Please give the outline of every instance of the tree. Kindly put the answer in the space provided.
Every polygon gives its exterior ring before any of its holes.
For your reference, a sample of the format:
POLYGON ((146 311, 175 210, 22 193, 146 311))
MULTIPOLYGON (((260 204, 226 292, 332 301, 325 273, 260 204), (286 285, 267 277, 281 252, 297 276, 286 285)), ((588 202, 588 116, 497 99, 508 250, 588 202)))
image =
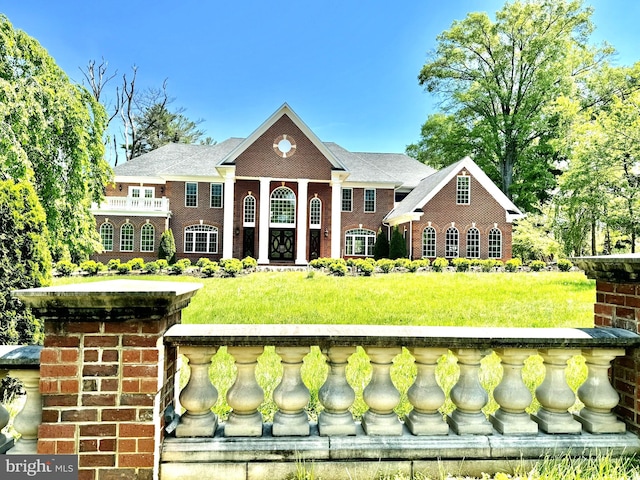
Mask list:
POLYGON ((454 22, 451 28, 437 37, 437 45, 419 74, 419 82, 427 91, 439 94, 443 100, 444 115, 428 117, 419 143, 408 147, 408 154, 429 161, 433 151, 435 164, 452 163, 462 157, 461 146, 465 147, 490 177, 496 181, 506 195, 526 210, 533 210, 541 201, 545 201, 555 183, 554 172, 559 157, 553 141, 561 136, 562 123, 554 104, 561 96, 570 94, 575 85, 613 51, 607 46, 597 49, 589 46, 588 41, 593 28, 590 8, 583 8, 581 0, 543 0, 537 1, 507 3, 493 21, 484 13, 470 13, 464 20, 454 22))
POLYGON ((43 333, 42 326, 32 315, 29 309, 17 299, 11 296, 11 290, 40 287, 47 285, 51 282, 51 259, 47 241, 48 236, 45 213, 31 184, 26 181, 0 180, 0 344, 19 344, 40 343, 43 333))
POLYGON ((159 248, 159 259, 166 259, 169 264, 173 264, 175 260, 176 249, 175 240, 171 229, 169 229, 164 231, 161 235, 160 243, 159 248))
POLYGON ((379 228, 377 234, 376 240, 374 246, 374 259, 377 260, 384 258, 389 258, 389 243, 387 239, 386 235, 382 229, 383 228, 379 228))
POLYGON ((407 258, 407 248, 404 236, 402 234, 397 226, 395 226, 392 233, 391 240, 389 246, 389 259, 394 260, 400 258, 407 258))
POLYGON ((0 15, 0 180, 26 181, 32 184, 45 211, 51 251, 55 259, 70 255, 75 261, 87 257, 100 245, 94 218, 90 212, 91 203, 102 201, 104 187, 110 179, 111 169, 103 157, 104 151, 103 137, 106 119, 104 110, 87 89, 71 82, 39 43, 25 33, 14 28, 5 16, 0 15))

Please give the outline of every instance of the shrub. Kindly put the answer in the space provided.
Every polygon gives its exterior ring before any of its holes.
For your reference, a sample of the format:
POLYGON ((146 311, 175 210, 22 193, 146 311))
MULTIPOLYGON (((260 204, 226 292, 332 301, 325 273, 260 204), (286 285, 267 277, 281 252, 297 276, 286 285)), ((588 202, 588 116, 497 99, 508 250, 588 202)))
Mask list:
POLYGON ((141 258, 135 258, 130 260, 129 260, 128 264, 131 266, 131 270, 136 271, 141 270, 144 268, 145 264, 144 260, 141 258))
POLYGON ((196 264, 197 267, 202 268, 211 263, 211 260, 209 258, 203 257, 199 259, 198 260, 196 264))
POLYGON ((243 263, 238 259, 233 258, 229 259, 225 259, 224 262, 220 261, 220 265, 223 269, 226 275, 233 277, 239 273, 243 270, 243 263))
POLYGON ((127 274, 131 272, 131 265, 128 263, 120 263, 117 268, 117 272, 120 274, 127 274))
POLYGON ((117 271, 119 266, 121 262, 119 259, 111 259, 107 264, 107 269, 110 271, 117 271))
POLYGON ((464 272, 468 271, 471 265, 471 261, 469 259, 463 258, 454 258, 452 261, 453 266, 455 267, 457 272, 464 272))
POLYGON ((535 272, 539 272, 540 271, 546 267, 546 263, 544 261, 538 260, 533 260, 529 265, 530 269, 535 272))
POLYGON ((505 270, 508 272, 516 272, 522 264, 521 260, 518 258, 512 258, 505 263, 505 270))
POLYGON ((185 265, 179 261, 168 267, 171 274, 179 275, 183 273, 185 269, 185 265))
POLYGON ((183 259, 177 261, 181 263, 182 263, 185 269, 190 267, 192 264, 191 260, 187 258, 183 259))
POLYGON ((347 271, 347 267, 346 262, 342 262, 336 261, 329 265, 329 270, 331 274, 338 276, 342 276, 346 275, 347 271))
POLYGON ((145 264, 144 268, 144 272, 145 272, 149 274, 154 274, 158 272, 160 268, 157 261, 153 261, 145 264))
POLYGON ((489 272, 496 266, 497 262, 496 260, 492 259, 481 260, 480 267, 482 272, 489 272))
POLYGON ((363 259, 360 259, 355 262, 355 266, 358 272, 362 273, 362 275, 367 276, 371 276, 375 269, 375 267, 372 263, 368 261, 363 259))
POLYGON ((62 260, 56 263, 56 269, 59 275, 66 277, 70 275, 77 270, 77 265, 68 260, 62 260))
POLYGON ((86 260, 80 264, 80 269, 90 275, 96 275, 99 271, 103 271, 106 267, 100 262, 96 262, 92 260, 86 260))
POLYGON ((174 263, 175 259, 176 249, 175 241, 171 228, 163 232, 160 239, 159 250, 159 254, 158 252, 159 259, 165 259, 170 264, 174 263))
POLYGON ((395 267, 406 269, 408 270, 409 266, 412 262, 407 258, 397 258, 395 262, 395 267))
POLYGON ((309 266, 314 269, 320 269, 324 268, 324 259, 320 258, 316 258, 318 259, 314 259, 309 262, 309 266))
POLYGON ((470 260, 472 268, 473 267, 482 267, 484 260, 477 258, 475 258, 470 260))
POLYGON ((205 276, 210 277, 214 276, 219 270, 220 268, 218 263, 217 262, 209 261, 202 269, 201 271, 205 276))
POLYGON ((381 259, 376 262, 376 266, 384 273, 388 273, 393 270, 395 266, 395 262, 393 260, 387 259, 381 259))
POLYGON ((403 258, 407 257, 407 251, 406 242, 404 236, 396 225, 393 230, 389 246, 389 259, 394 260, 399 258, 403 258))
POLYGON ((377 234, 376 240, 374 246, 374 260, 377 260, 389 257, 389 242, 384 231, 379 227, 377 234))
POLYGON ((558 269, 563 272, 567 272, 571 270, 573 266, 572 262, 567 259, 559 259, 557 263, 558 269))
POLYGON ((167 260, 163 259, 160 259, 155 262, 160 270, 166 269, 168 267, 168 263, 167 260))
POLYGON ((449 266, 449 263, 447 259, 440 257, 438 257, 433 260, 431 266, 434 272, 441 272, 449 266))
POLYGON ((253 269, 257 268, 257 260, 250 256, 245 257, 241 260, 244 269, 253 269))

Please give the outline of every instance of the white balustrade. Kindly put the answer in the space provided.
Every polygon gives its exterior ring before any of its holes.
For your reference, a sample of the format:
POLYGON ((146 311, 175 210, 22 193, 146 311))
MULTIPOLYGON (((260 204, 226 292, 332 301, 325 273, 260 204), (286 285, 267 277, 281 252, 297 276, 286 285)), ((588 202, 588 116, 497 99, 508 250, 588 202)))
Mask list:
POLYGON ((367 435, 402 435, 402 425, 393 410, 400 403, 400 394, 392 382, 390 372, 393 359, 402 352, 400 347, 366 347, 365 351, 369 357, 373 372, 371 380, 363 392, 363 398, 369 409, 362 417, 362 426, 367 435))
POLYGON ((310 429, 307 415, 304 409, 310 399, 309 391, 302 381, 301 370, 303 359, 310 351, 310 347, 276 347, 276 353, 282 358, 283 374, 282 380, 273 392, 273 399, 278 407, 273 423, 273 436, 309 436, 310 429))
POLYGON ((356 425, 349 410, 355 399, 355 392, 346 379, 346 368, 349 358, 355 351, 357 347, 333 347, 322 351, 329 364, 329 371, 327 379, 319 391, 319 399, 325 409, 319 414, 318 423, 319 432, 321 436, 356 435, 356 425))
POLYGON ((263 432, 263 420, 258 408, 264 399, 264 392, 256 380, 255 373, 258 357, 263 353, 264 347, 228 347, 228 353, 234 357, 237 370, 236 381, 227 393, 227 402, 232 409, 224 428, 224 436, 243 436, 254 437, 261 436, 263 432))
MULTIPOLYGON (((4 453, 6 450, 12 446, 12 439, 7 438, 7 436, 2 432, 8 424, 10 419, 10 415, 7 409, 0 402, 0 453, 4 453)), ((0 380, 4 379, 7 374, 8 374, 8 370, 0 369, 0 380)))
POLYGON ((20 438, 16 441, 14 447, 6 452, 8 454, 15 454, 24 455, 37 453, 38 428, 42 421, 42 401, 39 387, 40 379, 40 373, 38 369, 26 369, 24 370, 9 370, 9 376, 20 380, 26 393, 26 399, 22 410, 18 413, 14 419, 13 424, 14 429, 20 434, 20 438))
POLYGON ((95 212, 104 211, 134 211, 157 212, 169 212, 169 201, 166 197, 156 198, 122 197, 106 197, 100 205, 93 203, 92 208, 95 212))

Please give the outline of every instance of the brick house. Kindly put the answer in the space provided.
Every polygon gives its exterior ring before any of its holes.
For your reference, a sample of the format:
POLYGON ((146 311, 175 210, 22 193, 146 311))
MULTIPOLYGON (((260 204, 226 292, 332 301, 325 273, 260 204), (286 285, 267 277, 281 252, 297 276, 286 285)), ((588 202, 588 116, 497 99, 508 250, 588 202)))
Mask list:
POLYGON ((322 142, 288 105, 284 104, 247 138, 231 138, 213 146, 203 145, 169 144, 116 167, 114 183, 107 188, 105 202, 92 208, 104 250, 93 258, 103 262, 116 257, 125 262, 133 257, 156 260, 161 232, 171 227, 175 238, 178 258, 209 257, 213 259, 252 256, 261 264, 305 264, 317 257, 361 257, 373 255, 373 246, 378 229, 399 226, 405 234, 411 258, 460 256, 507 259, 511 257, 511 222, 522 214, 469 157, 439 172, 403 154, 352 153, 334 143, 322 142))

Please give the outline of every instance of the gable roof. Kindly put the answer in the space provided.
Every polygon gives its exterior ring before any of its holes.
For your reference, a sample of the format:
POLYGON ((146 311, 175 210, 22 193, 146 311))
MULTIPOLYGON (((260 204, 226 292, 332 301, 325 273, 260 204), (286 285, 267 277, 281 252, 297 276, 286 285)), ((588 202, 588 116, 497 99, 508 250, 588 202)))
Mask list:
POLYGON ((461 160, 425 178, 385 217, 384 221, 393 225, 416 219, 421 215, 415 211, 420 210, 446 185, 455 177, 460 170, 464 169, 468 171, 504 209, 507 215, 507 222, 524 216, 518 208, 494 183, 468 155, 461 160))

